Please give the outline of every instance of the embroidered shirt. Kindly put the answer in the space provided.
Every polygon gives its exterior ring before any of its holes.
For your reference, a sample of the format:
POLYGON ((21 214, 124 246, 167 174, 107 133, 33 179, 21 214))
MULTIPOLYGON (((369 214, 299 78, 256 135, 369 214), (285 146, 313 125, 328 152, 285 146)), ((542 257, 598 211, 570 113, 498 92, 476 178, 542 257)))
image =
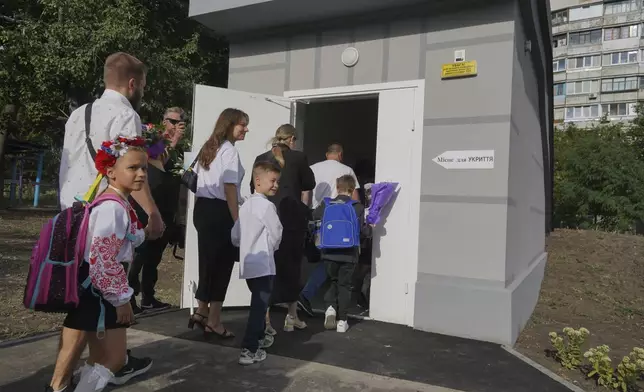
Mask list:
POLYGON ((240 207, 239 218, 234 224, 231 234, 233 244, 240 247, 240 279, 248 279, 276 274, 274 257, 274 253, 279 247, 281 241, 283 229, 279 219, 275 205, 263 195, 255 193, 240 207))
POLYGON ((127 202, 127 209, 116 201, 107 200, 92 209, 89 220, 85 258, 89 263, 89 274, 92 286, 102 294, 103 298, 116 307, 127 303, 134 292, 128 285, 127 273, 121 263, 131 263, 134 253, 134 249, 144 241, 145 237, 143 230, 134 210, 127 202))

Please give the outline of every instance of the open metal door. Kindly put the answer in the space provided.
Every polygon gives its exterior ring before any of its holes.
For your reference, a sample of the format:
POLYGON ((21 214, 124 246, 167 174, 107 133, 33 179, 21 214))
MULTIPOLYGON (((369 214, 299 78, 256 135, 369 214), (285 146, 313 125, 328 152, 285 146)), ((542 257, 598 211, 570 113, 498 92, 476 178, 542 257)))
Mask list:
MULTIPOLYGON (((239 109, 247 113, 250 119, 248 133, 245 140, 236 144, 246 173, 241 189, 242 198, 250 196, 250 178, 252 166, 256 156, 268 150, 270 140, 279 126, 286 123, 294 123, 294 112, 292 102, 288 98, 232 90, 201 85, 195 85, 193 100, 192 126, 193 130, 193 151, 198 151, 211 134, 220 113, 225 109, 230 107, 239 109)), ((190 193, 188 200, 186 226, 186 242, 181 306, 185 308, 197 303, 194 298, 194 290, 198 281, 198 258, 197 233, 193 224, 193 218, 194 194, 190 193)), ((244 281, 239 279, 238 263, 236 263, 233 271, 224 306, 229 307, 250 306, 250 293, 244 281)))

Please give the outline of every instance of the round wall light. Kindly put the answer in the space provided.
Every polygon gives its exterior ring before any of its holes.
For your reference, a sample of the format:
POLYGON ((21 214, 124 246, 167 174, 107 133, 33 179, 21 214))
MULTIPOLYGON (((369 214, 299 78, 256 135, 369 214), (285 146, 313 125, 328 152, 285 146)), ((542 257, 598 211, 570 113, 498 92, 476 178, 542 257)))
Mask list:
POLYGON ((359 59, 359 53, 357 49, 353 47, 348 47, 343 51, 341 56, 341 60, 344 65, 348 67, 352 67, 356 65, 359 59))

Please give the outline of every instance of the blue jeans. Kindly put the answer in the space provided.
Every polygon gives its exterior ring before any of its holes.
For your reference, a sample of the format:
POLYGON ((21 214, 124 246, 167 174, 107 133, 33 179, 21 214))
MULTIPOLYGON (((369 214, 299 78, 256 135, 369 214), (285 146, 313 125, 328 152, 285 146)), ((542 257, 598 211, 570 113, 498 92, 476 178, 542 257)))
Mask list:
POLYGON ((273 285, 273 276, 264 276, 245 280, 247 285, 252 294, 249 314, 246 331, 244 337, 241 347, 247 349, 253 353, 257 351, 259 347, 259 341, 265 337, 265 318, 273 285))
POLYGON ((320 262, 311 273, 304 288, 302 289, 301 294, 303 296, 308 300, 311 300, 315 296, 317 292, 327 280, 327 274, 325 266, 323 262, 320 262))

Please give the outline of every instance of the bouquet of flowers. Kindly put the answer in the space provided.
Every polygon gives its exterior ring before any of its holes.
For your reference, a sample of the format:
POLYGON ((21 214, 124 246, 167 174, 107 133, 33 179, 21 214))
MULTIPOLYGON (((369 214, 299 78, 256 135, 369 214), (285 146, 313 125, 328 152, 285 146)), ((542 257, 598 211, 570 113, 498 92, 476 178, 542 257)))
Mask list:
POLYGON ((160 158, 162 154, 166 151, 166 148, 170 145, 170 141, 164 134, 161 130, 162 128, 151 123, 143 124, 142 135, 147 141, 148 145, 148 155, 150 159, 156 160, 160 158))
POLYGON ((366 220, 368 224, 375 225, 379 223, 381 219, 381 212, 390 202, 398 187, 398 183, 388 182, 382 182, 371 185, 370 190, 370 196, 371 200, 366 220))

